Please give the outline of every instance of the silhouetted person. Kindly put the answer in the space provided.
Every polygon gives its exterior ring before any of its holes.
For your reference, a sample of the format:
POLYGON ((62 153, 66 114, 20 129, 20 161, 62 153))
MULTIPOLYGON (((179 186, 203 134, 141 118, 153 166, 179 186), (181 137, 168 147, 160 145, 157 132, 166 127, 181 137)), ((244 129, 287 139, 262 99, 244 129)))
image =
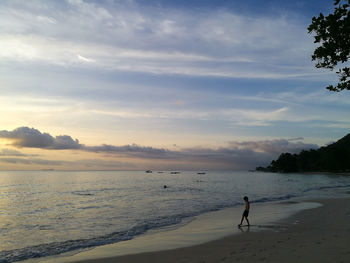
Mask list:
POLYGON ((245 210, 244 210, 240 224, 239 223, 238 227, 241 227, 244 219, 245 218, 247 222, 248 226, 250 226, 250 224, 248 218, 250 206, 250 204, 247 196, 243 196, 245 197, 243 198, 245 202, 245 210))

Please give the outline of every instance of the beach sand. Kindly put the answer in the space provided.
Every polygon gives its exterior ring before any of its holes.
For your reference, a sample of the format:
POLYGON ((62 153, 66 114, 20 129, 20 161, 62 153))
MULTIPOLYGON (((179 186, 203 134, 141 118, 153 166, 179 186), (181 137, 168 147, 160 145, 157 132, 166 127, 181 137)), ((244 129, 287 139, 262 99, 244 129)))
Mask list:
MULTIPOLYGON (((323 206, 317 208, 304 210, 295 214, 272 225, 267 229, 260 231, 254 231, 254 226, 241 228, 242 233, 230 236, 198 245, 181 248, 162 251, 135 254, 99 259, 95 259, 80 261, 86 263, 104 263, 121 262, 125 263, 152 262, 170 262, 206 263, 213 262, 306 262, 350 262, 350 198, 337 199, 317 200, 323 206)), ((250 221, 255 221, 252 217, 250 221)))

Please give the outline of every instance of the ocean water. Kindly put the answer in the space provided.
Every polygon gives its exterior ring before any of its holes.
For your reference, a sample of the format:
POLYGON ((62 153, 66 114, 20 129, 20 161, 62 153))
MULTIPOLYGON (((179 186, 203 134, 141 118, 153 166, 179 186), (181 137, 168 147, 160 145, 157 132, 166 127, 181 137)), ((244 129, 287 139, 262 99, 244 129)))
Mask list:
POLYGON ((262 203, 301 197, 332 197, 350 187, 350 176, 311 174, 279 174, 252 172, 207 172, 203 175, 195 172, 182 172, 178 174, 135 171, 3 171, 0 174, 0 262, 12 262, 81 250, 131 239, 150 230, 188 222, 194 217, 203 213, 244 204, 242 198, 246 194, 252 203, 262 203))

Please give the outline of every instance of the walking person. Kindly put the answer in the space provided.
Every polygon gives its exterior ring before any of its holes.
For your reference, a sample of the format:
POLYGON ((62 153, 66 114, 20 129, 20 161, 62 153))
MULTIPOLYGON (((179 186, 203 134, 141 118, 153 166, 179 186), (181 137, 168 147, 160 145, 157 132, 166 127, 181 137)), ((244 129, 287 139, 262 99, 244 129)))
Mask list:
POLYGON ((245 201, 245 210, 244 210, 240 224, 239 223, 238 227, 241 227, 244 219, 247 221, 247 226, 251 226, 250 225, 248 218, 250 207, 250 205, 249 200, 247 196, 244 196, 243 200, 245 201))

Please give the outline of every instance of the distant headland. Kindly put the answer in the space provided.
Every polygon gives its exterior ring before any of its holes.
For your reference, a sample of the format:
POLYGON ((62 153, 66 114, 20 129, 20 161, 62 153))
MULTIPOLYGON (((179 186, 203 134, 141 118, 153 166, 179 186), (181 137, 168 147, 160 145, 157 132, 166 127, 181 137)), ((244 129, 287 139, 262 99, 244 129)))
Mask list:
POLYGON ((316 150, 313 149, 309 150, 303 150, 298 154, 282 153, 277 160, 273 160, 269 166, 265 167, 257 167, 256 171, 278 172, 282 173, 305 172, 320 172, 343 173, 350 173, 350 133, 336 142, 324 147, 322 147, 316 150))

